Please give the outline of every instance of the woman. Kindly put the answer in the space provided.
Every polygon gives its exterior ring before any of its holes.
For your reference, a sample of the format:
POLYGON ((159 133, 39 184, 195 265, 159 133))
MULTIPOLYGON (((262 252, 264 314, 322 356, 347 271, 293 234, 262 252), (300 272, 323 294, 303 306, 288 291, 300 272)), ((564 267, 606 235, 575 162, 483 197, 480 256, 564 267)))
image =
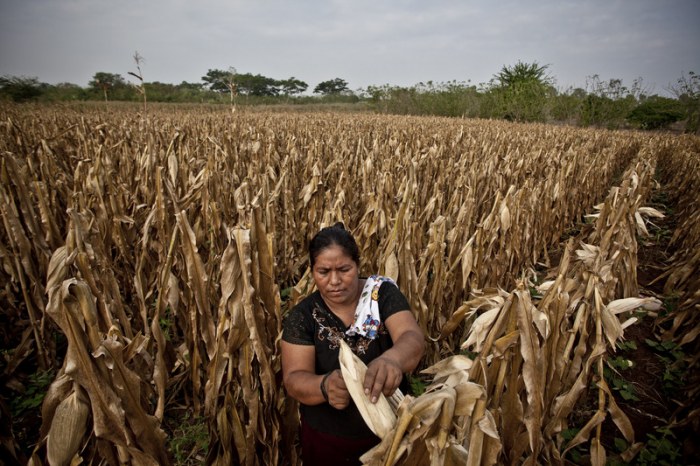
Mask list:
POLYGON ((340 338, 345 340, 355 353, 368 367, 364 383, 365 392, 374 403, 380 394, 391 395, 402 382, 404 374, 415 369, 424 353, 424 338, 404 296, 389 278, 374 276, 364 279, 359 276, 359 250, 354 239, 341 222, 318 232, 309 245, 309 255, 312 274, 317 290, 297 305, 285 319, 281 350, 284 384, 289 395, 300 402, 302 457, 305 466, 327 464, 360 464, 359 457, 380 441, 366 425, 350 396, 343 379, 338 360, 340 338))

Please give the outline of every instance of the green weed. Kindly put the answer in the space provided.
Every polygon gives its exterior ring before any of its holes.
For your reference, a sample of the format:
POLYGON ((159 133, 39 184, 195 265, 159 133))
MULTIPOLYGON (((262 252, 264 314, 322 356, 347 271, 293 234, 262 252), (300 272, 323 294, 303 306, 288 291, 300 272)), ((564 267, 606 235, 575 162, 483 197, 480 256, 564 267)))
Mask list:
POLYGON ((663 341, 659 342, 649 339, 645 339, 646 344, 652 348, 658 357, 664 364, 664 371, 662 375, 662 384, 664 391, 669 395, 675 394, 684 387, 685 377, 687 370, 686 355, 679 345, 671 341, 663 341))
POLYGON ((673 433, 667 426, 661 428, 657 428, 655 434, 649 433, 647 436, 647 442, 644 448, 640 452, 636 460, 636 464, 641 465, 654 465, 669 466, 678 464, 678 460, 681 456, 680 445, 678 440, 673 433))
POLYGON ((174 430, 172 435, 168 440, 168 450, 172 452, 175 465, 187 465, 202 464, 208 451, 209 443, 209 435, 206 422, 203 418, 199 417, 190 418, 190 414, 186 413, 179 423, 178 427, 174 430))
POLYGON ((419 376, 415 376, 410 374, 408 376, 408 381, 410 389, 411 395, 415 397, 422 395, 425 391, 427 387, 427 383, 425 379, 419 376))
MULTIPOLYGON (((567 458, 575 464, 583 464, 583 458, 587 453, 584 449, 584 443, 573 448, 567 452, 567 458)), ((564 429, 560 434, 564 442, 561 449, 565 449, 568 444, 579 432, 580 428, 573 427, 575 428, 564 429)))
POLYGON ((639 401, 633 385, 624 379, 620 373, 632 367, 632 361, 621 356, 617 356, 614 358, 608 358, 606 362, 608 366, 604 368, 604 377, 613 390, 615 390, 625 401, 639 401))
POLYGON ((619 350, 624 351, 637 350, 638 348, 635 341, 633 340, 628 340, 624 341, 618 341, 616 345, 619 350))
POLYGON ((33 374, 29 375, 28 381, 25 392, 19 396, 11 399, 11 407, 12 413, 15 418, 26 412, 39 408, 43 401, 49 386, 54 379, 55 375, 55 370, 50 370, 46 371, 38 371, 33 374))

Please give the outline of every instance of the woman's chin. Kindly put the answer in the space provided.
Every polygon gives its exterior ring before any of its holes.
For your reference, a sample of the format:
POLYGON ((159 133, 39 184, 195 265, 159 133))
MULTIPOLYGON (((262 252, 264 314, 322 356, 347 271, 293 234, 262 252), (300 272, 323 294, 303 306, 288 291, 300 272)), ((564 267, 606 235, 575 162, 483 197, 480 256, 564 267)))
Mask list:
POLYGON ((333 302, 341 302, 345 300, 345 293, 341 292, 331 292, 325 294, 325 298, 333 302))
POLYGON ((328 292, 323 294, 323 299, 331 303, 340 305, 342 304, 346 304, 348 300, 348 292, 344 291, 332 292, 328 292))

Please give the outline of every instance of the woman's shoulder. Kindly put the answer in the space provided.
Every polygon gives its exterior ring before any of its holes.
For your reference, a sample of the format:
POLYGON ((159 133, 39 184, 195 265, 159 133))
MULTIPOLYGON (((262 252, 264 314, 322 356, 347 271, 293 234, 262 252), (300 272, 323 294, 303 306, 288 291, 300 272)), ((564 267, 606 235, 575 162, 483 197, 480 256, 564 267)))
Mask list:
POLYGON ((410 305, 406 297, 394 280, 384 276, 385 280, 381 281, 378 288, 376 297, 380 307, 380 309, 385 318, 396 312, 404 310, 410 310, 410 305))
POLYGON ((374 274, 364 278, 365 282, 365 286, 372 286, 376 288, 383 287, 386 283, 397 287, 396 283, 391 277, 374 274))
POLYGON ((310 312, 319 302, 320 298, 320 294, 318 291, 314 291, 314 292, 306 296, 293 307, 291 312, 310 312))
POLYGON ((291 343, 300 344, 313 344, 313 336, 314 321, 312 314, 318 298, 315 295, 319 292, 315 292, 303 299, 292 308, 289 313, 285 316, 283 324, 283 339, 291 343))
POLYGON ((297 321, 303 321, 312 319, 312 314, 314 309, 319 306, 321 302, 320 293, 316 291, 305 297, 295 305, 292 308, 286 316, 286 320, 291 319, 297 321))
POLYGON ((387 290, 399 290, 398 286, 395 281, 391 277, 379 275, 370 275, 366 280, 366 285, 369 284, 375 289, 382 293, 387 292, 387 290))

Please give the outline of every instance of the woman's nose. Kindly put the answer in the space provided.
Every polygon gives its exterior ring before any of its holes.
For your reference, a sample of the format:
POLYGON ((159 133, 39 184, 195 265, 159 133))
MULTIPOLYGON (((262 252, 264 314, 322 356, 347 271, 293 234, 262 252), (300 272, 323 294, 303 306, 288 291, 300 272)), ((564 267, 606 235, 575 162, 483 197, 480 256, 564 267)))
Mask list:
POLYGON ((331 283, 339 283, 340 281, 340 274, 337 272, 331 272, 330 279, 331 283))

